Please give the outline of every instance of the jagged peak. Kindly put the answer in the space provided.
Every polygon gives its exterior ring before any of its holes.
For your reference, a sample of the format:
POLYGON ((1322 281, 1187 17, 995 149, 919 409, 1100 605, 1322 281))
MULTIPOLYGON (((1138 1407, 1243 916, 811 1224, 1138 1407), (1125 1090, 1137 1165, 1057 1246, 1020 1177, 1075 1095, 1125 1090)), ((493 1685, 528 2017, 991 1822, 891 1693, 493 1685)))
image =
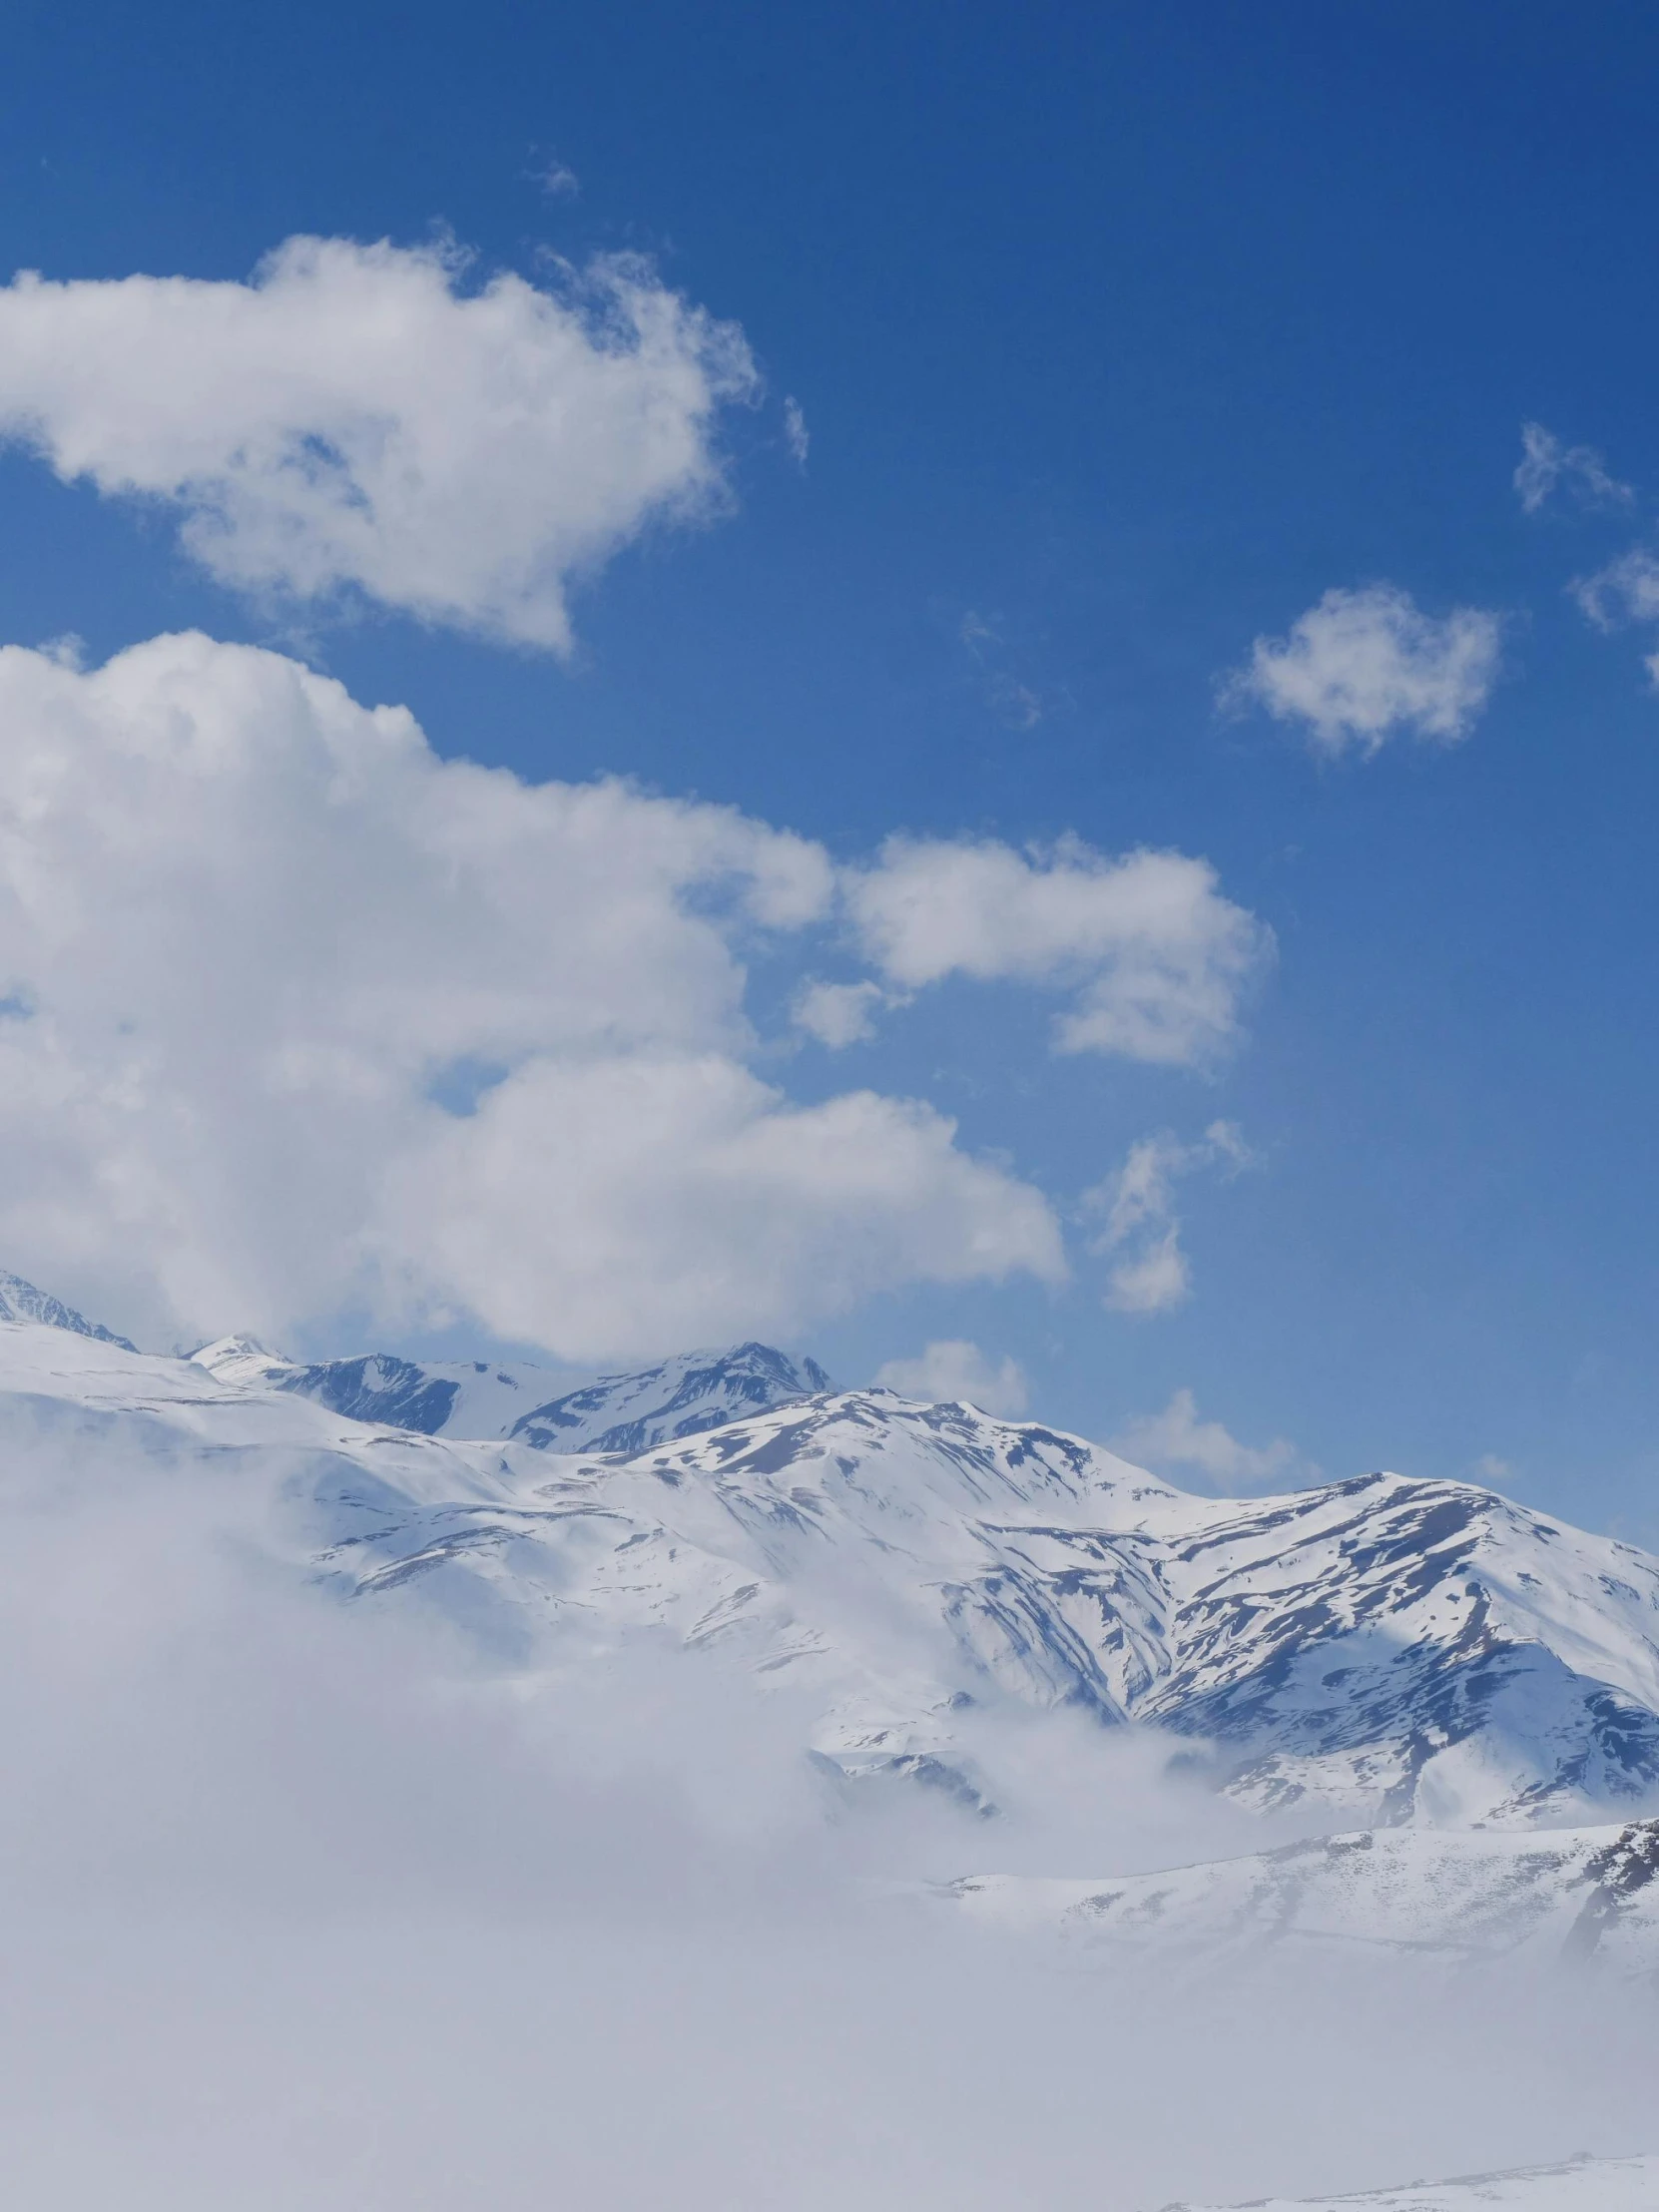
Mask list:
POLYGON ((0 1321, 53 1327, 133 1353, 138 1350, 134 1344, 102 1325, 91 1322, 82 1314, 11 1271, 0 1270, 0 1321))

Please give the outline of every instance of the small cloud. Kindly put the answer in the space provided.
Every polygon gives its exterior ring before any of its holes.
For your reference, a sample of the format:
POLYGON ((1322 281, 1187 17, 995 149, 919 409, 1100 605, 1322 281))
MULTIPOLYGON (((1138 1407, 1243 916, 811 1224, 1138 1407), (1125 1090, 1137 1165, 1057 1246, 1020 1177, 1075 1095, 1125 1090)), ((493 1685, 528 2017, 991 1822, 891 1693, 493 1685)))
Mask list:
POLYGON ((783 405, 785 441, 793 459, 801 468, 805 469, 809 455, 811 438, 801 405, 793 396, 785 397, 783 405))
POLYGON ((993 678, 987 690, 988 699, 1008 726, 1020 730, 1030 730, 1042 721, 1045 710, 1041 696, 1028 686, 1004 674, 993 678))
POLYGON ((1293 1444, 1281 1437, 1262 1447, 1250 1447, 1233 1436, 1220 1421, 1201 1419, 1193 1390, 1181 1387, 1161 1412, 1135 1417, 1111 1442, 1111 1449, 1160 1473, 1175 1470, 1201 1475, 1212 1488, 1227 1494, 1262 1490, 1317 1479, 1321 1470, 1303 1461, 1293 1444))
POLYGON ((1493 1453, 1482 1453, 1475 1461, 1473 1471, 1480 1481, 1500 1487, 1514 1478, 1516 1470, 1512 1463, 1493 1453))
POLYGON ((1028 731, 1043 720, 1051 701, 1033 685, 1015 676, 1008 668, 995 665, 1004 658, 1004 639, 997 618, 988 618, 971 608, 962 615, 957 627, 958 639, 980 672, 979 685, 985 703, 1009 729, 1028 731))
POLYGON ((974 1343, 963 1341, 930 1342, 917 1360, 886 1362, 875 1376, 876 1385, 925 1402, 968 1401, 993 1414, 1012 1416, 1024 1411, 1028 1402, 1026 1379, 1018 1363, 1006 1357, 996 1366, 974 1343))
MULTIPOLYGON (((1568 589, 1589 621, 1606 635, 1627 623, 1659 623, 1659 556, 1639 546, 1588 578, 1575 579, 1568 589)), ((1651 680, 1659 688, 1659 652, 1646 656, 1644 662, 1651 680)))
POLYGON ((580 193, 580 182, 574 171, 557 157, 549 157, 542 160, 530 173, 533 180, 547 197, 553 199, 576 198, 580 193))
POLYGON ((1630 505, 1635 497, 1631 487, 1611 477, 1599 452, 1590 446, 1567 447, 1541 424, 1530 421, 1522 425, 1522 459, 1514 471, 1513 482, 1524 512, 1538 513, 1559 485, 1568 488, 1581 504, 1595 506, 1630 505))
POLYGON ((1174 1184, 1180 1177, 1211 1167, 1230 1177, 1261 1164, 1235 1124, 1220 1120, 1212 1123, 1199 1144, 1185 1144, 1166 1131, 1133 1144, 1121 1169, 1083 1197, 1084 1210, 1107 1215, 1105 1227, 1089 1248, 1097 1254, 1118 1256, 1109 1274, 1105 1302, 1112 1310, 1144 1315, 1165 1312, 1184 1302, 1191 1292, 1190 1267, 1180 1244, 1180 1223, 1174 1205, 1174 1184))
POLYGON ((1018 851, 1000 842, 888 838, 875 865, 841 874, 842 903, 854 940, 891 991, 916 990, 954 975, 1027 982, 1069 993, 1070 1003, 1055 1025, 1055 1048, 1062 1052, 1103 1051, 1158 1065, 1204 1065, 1237 1038, 1239 1000, 1274 951, 1271 931, 1221 894, 1210 863, 1142 848, 1114 859, 1068 837, 1051 849, 1018 851))
POLYGON ((791 1017, 795 1025, 829 1049, 837 1050, 868 1039, 874 1032, 876 1014, 891 1002, 879 986, 867 981, 845 984, 810 981, 801 988, 792 1004, 791 1017))
POLYGON ((1248 665, 1222 681, 1218 703, 1225 709, 1257 704, 1278 720, 1304 723, 1316 750, 1333 758, 1354 747, 1367 759, 1398 731, 1448 745, 1463 739, 1487 700, 1498 673, 1502 622, 1495 613, 1459 607, 1441 620, 1424 615, 1405 591, 1382 583, 1356 590, 1332 589, 1281 638, 1257 637, 1248 665))
POLYGON ((1104 1302, 1114 1311, 1146 1315, 1168 1311, 1185 1302, 1191 1291, 1190 1265, 1179 1243, 1179 1226, 1173 1223, 1157 1235, 1143 1242, 1132 1255, 1113 1266, 1104 1302))

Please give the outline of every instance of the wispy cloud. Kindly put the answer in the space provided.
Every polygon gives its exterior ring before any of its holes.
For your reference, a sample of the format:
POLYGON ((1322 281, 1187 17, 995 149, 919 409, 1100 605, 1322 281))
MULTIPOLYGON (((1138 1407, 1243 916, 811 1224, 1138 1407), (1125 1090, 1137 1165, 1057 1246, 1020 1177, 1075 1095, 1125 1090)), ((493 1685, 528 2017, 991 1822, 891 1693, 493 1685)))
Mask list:
POLYGON ((1220 1119, 1210 1125, 1200 1143, 1185 1143, 1166 1131, 1135 1142, 1122 1167, 1083 1198, 1084 1212, 1105 1217, 1090 1250, 1112 1259, 1105 1304, 1118 1311, 1145 1316, 1165 1312, 1184 1302, 1191 1292, 1190 1265, 1180 1243, 1180 1223, 1175 1204, 1175 1183, 1200 1170, 1215 1169, 1232 1176, 1259 1163, 1235 1124, 1220 1119))
POLYGON ((875 1379, 877 1386, 889 1388, 904 1396, 930 1402, 965 1400, 992 1414, 1011 1416, 1025 1411, 1028 1400, 1027 1381, 1018 1363, 1007 1357, 996 1363, 972 1342, 952 1340, 931 1342, 916 1359, 890 1361, 880 1368, 875 1379))
POLYGON ((574 198, 579 196, 581 188, 577 175, 568 165, 556 156, 542 156, 532 170, 531 175, 546 196, 552 199, 574 198))
POLYGON ((1513 482, 1524 512, 1538 513, 1558 488, 1564 488, 1582 505, 1609 507, 1632 505, 1634 498, 1632 487, 1611 477, 1599 451, 1586 445, 1568 446, 1539 423, 1530 420, 1522 425, 1522 459, 1514 471, 1513 482))
POLYGON ((1254 1447, 1241 1442, 1218 1420, 1201 1418, 1193 1390, 1181 1387, 1159 1413, 1136 1416, 1110 1441, 1113 1450, 1156 1471, 1197 1476, 1209 1487, 1228 1494, 1267 1489, 1315 1480, 1320 1474, 1285 1437, 1277 1437, 1265 1446, 1254 1447))
MULTIPOLYGON (((1589 621, 1606 635, 1628 623, 1651 625, 1659 621, 1659 554, 1639 546, 1587 578, 1576 579, 1568 589, 1589 621)), ((1644 664, 1654 685, 1659 688, 1659 651, 1645 657, 1644 664)))
POLYGON ((811 444, 811 437, 802 407, 796 398, 789 396, 784 401, 784 431, 787 448, 798 466, 804 469, 808 461, 811 444))

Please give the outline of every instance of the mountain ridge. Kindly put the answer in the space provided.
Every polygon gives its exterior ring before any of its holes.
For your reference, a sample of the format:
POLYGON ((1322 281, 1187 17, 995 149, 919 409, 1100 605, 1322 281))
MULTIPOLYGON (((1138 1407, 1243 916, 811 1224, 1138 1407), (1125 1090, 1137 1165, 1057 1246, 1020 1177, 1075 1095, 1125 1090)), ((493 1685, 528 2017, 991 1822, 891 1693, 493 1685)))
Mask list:
POLYGON ((727 1409, 732 1391, 826 1379, 758 1346, 683 1358, 573 1392, 571 1429, 607 1442, 631 1420, 657 1423, 660 1440, 639 1451, 554 1450, 502 1417, 503 1435, 472 1439, 367 1420, 286 1384, 293 1366, 249 1340, 223 1340, 188 1362, 132 1353, 106 1334, 23 1320, 0 1325, 0 1440, 25 1453, 46 1424, 82 1435, 95 1414, 104 1451, 234 1465, 270 1490, 284 1555, 347 1603, 423 1608, 460 1627, 488 1665, 535 1682, 573 1679, 591 1648, 666 1638, 755 1690, 792 1689, 804 1707, 802 1749, 839 1790, 921 1786, 980 1821, 1038 1798, 1063 1778, 1010 1766, 995 1727, 1048 1713, 1077 1721, 1067 1758, 1148 1728, 1236 1806, 1341 1831, 1517 1832, 1519 1837, 1635 1820, 1659 1806, 1659 1560, 1471 1485, 1375 1473, 1263 1500, 1199 1498, 1066 1431, 872 1389, 789 1395, 679 1436, 662 1430, 727 1409))

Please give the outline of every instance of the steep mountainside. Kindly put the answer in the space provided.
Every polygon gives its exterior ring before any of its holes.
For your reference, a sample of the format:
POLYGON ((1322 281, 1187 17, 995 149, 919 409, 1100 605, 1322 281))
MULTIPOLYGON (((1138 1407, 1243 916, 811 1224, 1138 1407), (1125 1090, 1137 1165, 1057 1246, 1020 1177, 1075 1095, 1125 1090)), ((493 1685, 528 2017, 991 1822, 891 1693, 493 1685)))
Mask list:
POLYGON ((79 1313, 20 1277, 0 1270, 0 1321, 42 1324, 117 1346, 130 1352, 137 1348, 101 1325, 92 1323, 79 1313))

